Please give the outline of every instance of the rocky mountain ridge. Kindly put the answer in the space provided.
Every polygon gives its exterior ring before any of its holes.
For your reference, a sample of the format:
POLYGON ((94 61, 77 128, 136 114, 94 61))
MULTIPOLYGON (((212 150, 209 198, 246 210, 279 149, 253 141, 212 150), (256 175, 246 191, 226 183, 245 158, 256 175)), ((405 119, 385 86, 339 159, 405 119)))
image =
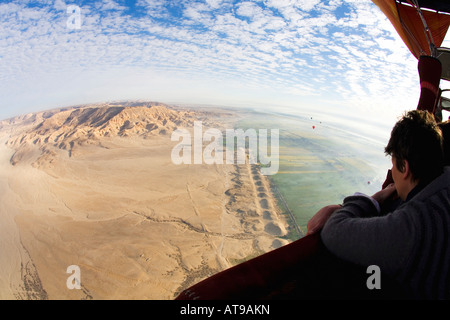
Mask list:
POLYGON ((15 165, 22 159, 24 154, 37 147, 45 154, 55 148, 68 151, 70 157, 74 147, 86 144, 101 144, 102 138, 136 136, 147 139, 155 135, 166 135, 180 127, 192 127, 194 121, 198 119, 198 114, 192 111, 176 110, 168 106, 153 104, 144 104, 129 106, 104 104, 54 110, 25 115, 2 121, 1 125, 4 130, 9 129, 9 138, 5 144, 16 151, 10 162, 15 165))

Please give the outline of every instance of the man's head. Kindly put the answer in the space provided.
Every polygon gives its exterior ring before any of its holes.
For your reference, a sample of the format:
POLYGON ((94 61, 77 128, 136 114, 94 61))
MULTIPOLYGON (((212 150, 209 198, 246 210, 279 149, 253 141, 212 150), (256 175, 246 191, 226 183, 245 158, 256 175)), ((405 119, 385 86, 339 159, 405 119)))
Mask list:
POLYGON ((399 196, 404 200, 411 189, 418 184, 426 185, 433 180, 443 172, 442 134, 432 115, 425 111, 414 110, 407 113, 397 122, 392 131, 390 139, 385 149, 385 153, 392 156, 393 163, 392 174, 399 196))

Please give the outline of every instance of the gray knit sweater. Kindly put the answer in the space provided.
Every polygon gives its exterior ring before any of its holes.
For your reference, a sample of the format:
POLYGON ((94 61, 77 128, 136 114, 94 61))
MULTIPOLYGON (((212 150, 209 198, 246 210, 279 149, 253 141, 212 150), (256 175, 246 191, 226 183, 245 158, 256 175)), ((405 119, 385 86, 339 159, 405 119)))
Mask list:
POLYGON ((331 216, 325 225, 321 233, 321 237, 326 247, 335 255, 345 260, 365 266, 376 265, 386 274, 393 277, 411 291, 417 298, 436 299, 450 299, 450 168, 447 167, 442 175, 429 184, 410 200, 400 206, 394 211, 386 215, 380 216, 375 206, 369 198, 362 196, 352 196, 345 198, 343 206, 331 216))

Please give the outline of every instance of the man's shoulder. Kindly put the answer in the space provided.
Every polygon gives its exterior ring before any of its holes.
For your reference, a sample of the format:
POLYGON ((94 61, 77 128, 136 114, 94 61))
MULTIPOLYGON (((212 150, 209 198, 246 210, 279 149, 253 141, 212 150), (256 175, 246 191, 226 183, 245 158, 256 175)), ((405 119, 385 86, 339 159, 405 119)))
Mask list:
POLYGON ((444 194, 444 196, 449 197, 449 192, 446 193, 445 191, 450 191, 450 167, 445 167, 443 173, 430 183, 420 192, 419 192, 415 198, 418 200, 425 200, 430 198, 437 194, 444 194))
POLYGON ((443 173, 424 188, 415 196, 409 201, 398 208, 401 211, 405 211, 410 218, 415 211, 418 215, 426 214, 428 217, 430 210, 435 211, 439 208, 438 212, 450 214, 450 167, 446 167, 443 173))

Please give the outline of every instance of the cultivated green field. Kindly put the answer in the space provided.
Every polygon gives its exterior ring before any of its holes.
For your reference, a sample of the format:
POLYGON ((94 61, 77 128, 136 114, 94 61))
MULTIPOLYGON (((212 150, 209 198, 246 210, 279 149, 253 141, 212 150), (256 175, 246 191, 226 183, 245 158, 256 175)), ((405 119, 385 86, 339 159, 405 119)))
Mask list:
MULTIPOLYGON (((276 114, 248 113, 242 120, 237 123, 236 128, 249 129, 279 129, 280 134, 279 145, 280 156, 278 173, 269 177, 273 185, 274 194, 280 194, 279 205, 286 214, 290 210, 302 232, 306 232, 306 225, 310 218, 321 208, 326 205, 342 203, 344 197, 358 191, 370 195, 379 190, 387 172, 390 167, 389 160, 383 153, 383 146, 346 131, 340 130, 338 126, 325 123, 308 116, 293 116, 276 114)), ((301 237, 293 228, 289 237, 293 239, 301 237)))

